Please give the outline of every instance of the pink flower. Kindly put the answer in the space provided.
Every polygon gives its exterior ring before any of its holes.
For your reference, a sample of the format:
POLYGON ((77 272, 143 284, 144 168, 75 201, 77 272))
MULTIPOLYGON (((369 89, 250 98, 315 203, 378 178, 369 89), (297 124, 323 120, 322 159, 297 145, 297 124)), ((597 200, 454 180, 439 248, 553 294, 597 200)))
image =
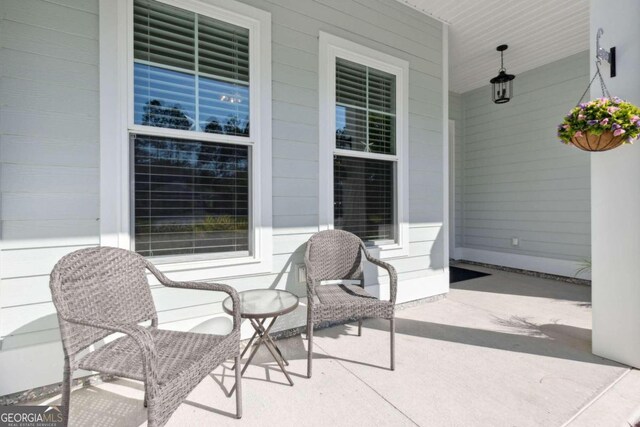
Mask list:
POLYGON ((621 128, 617 129, 613 132, 614 137, 615 136, 618 136, 624 134, 625 132, 625 130, 621 128))
POLYGON ((633 124, 637 122, 639 119, 640 121, 640 117, 636 115, 635 115, 631 117, 630 122, 633 124))
POLYGON ((583 135, 584 134, 580 131, 576 131, 578 132, 575 132, 574 136, 577 137, 582 137, 583 135))
POLYGON ((570 128, 571 127, 567 124, 565 124, 562 126, 565 130, 569 130, 570 128))
POLYGON ((612 114, 619 110, 621 108, 612 106, 607 109, 610 114, 612 114))
POLYGON ((600 125, 604 125, 603 126, 608 124, 609 120, 608 118, 604 118, 604 119, 600 121, 600 125))
POLYGON ((586 116, 583 114, 579 114, 577 118, 582 121, 585 120, 586 116))

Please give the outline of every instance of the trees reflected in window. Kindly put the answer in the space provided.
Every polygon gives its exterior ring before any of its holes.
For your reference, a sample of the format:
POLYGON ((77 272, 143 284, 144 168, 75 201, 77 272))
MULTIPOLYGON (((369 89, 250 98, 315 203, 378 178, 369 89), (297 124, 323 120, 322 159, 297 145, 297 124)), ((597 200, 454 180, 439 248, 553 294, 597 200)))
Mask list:
POLYGON ((184 140, 180 139, 138 135, 134 138, 135 206, 135 250, 145 256, 154 256, 186 254, 240 252, 249 251, 249 186, 248 182, 249 158, 249 148, 212 142, 184 140))
POLYGON ((196 131, 237 136, 249 136, 249 88, 240 84, 225 82, 153 66, 136 63, 134 67, 134 123, 147 126, 196 131), (196 105, 196 86, 198 86, 198 102, 196 105))
POLYGON ((366 242, 374 243, 394 240, 396 236, 395 227, 394 163, 387 161, 341 156, 334 156, 334 228, 348 231, 356 235, 366 242))

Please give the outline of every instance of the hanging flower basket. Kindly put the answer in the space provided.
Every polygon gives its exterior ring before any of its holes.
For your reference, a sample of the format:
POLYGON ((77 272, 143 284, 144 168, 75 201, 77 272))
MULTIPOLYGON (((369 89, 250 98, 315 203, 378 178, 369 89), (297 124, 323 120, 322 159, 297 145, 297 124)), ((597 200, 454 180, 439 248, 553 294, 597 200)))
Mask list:
POLYGON ((581 103, 573 108, 558 127, 558 137, 566 144, 570 144, 586 151, 607 151, 627 143, 632 143, 640 134, 640 110, 637 106, 616 97, 610 98, 604 97, 585 103, 581 103))
POLYGON ((600 135, 594 134, 588 131, 583 131, 579 136, 575 135, 570 139, 570 143, 579 148, 585 151, 607 151, 622 145, 625 141, 625 135, 614 136, 613 131, 608 131, 601 134, 600 135))

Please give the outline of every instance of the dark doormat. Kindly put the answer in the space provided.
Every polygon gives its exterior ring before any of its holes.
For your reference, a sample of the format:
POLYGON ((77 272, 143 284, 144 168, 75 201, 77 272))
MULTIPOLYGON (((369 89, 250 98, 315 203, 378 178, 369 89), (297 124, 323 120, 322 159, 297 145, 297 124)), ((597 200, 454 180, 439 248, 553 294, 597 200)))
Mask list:
POLYGON ((490 275, 490 274, 466 269, 452 266, 450 266, 450 283, 454 283, 472 279, 486 276, 490 275))

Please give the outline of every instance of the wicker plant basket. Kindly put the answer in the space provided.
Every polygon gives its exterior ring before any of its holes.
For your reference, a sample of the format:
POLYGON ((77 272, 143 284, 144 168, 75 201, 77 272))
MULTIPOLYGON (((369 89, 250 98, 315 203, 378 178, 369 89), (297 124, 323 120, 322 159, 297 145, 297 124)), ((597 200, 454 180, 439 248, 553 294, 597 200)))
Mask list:
POLYGON ((591 133, 587 131, 581 136, 577 137, 575 136, 571 137, 571 143, 575 146, 585 151, 595 152, 608 151, 622 145, 625 137, 624 135, 614 136, 612 131, 605 132, 600 135, 591 134, 591 133))

